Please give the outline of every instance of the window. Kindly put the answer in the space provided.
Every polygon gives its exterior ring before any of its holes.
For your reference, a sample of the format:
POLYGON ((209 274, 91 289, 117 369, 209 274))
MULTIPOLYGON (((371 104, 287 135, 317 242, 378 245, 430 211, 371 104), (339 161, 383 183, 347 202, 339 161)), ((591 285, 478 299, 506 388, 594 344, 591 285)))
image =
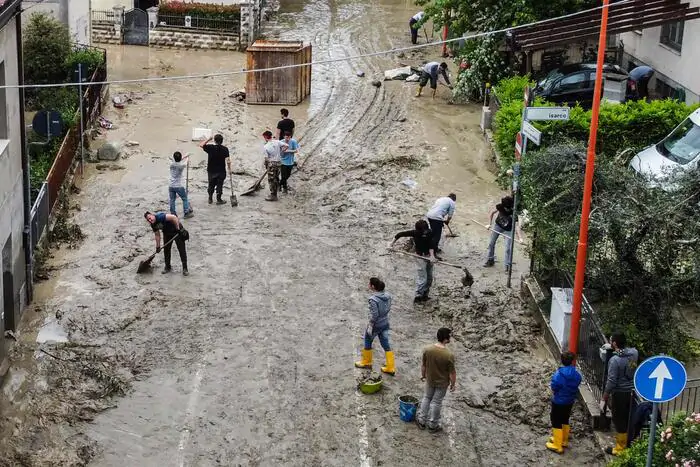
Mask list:
MULTIPOLYGON (((0 110, 2 113, 2 118, 0 118, 0 139, 8 139, 8 134, 7 126, 8 124, 7 119, 6 94, 7 89, 3 88, 0 88, 0 110)), ((4 62, 0 62, 0 86, 6 86, 5 71, 5 66, 4 62)))
POLYGON ((675 50, 680 52, 682 47, 684 28, 684 22, 679 22, 669 23, 662 26, 661 33, 660 42, 665 45, 675 50))
POLYGON ((587 78, 587 73, 582 72, 573 74, 562 79, 557 85, 554 91, 556 93, 570 92, 580 90, 586 88, 587 78))

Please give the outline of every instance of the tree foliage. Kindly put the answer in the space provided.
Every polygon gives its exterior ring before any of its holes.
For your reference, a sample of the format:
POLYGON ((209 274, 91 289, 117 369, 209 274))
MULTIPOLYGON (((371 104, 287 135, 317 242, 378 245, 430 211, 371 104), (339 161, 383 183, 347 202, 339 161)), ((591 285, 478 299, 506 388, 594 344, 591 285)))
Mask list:
MULTIPOLYGON (((676 307, 686 304, 700 306, 700 218, 696 215, 700 201, 700 168, 689 171, 679 170, 672 178, 671 189, 654 188, 644 179, 612 159, 599 158, 596 165, 589 229, 586 286, 600 293, 606 300, 596 308, 607 331, 623 330, 644 355, 668 353, 687 361, 695 357, 694 343, 684 332, 679 324, 676 307)), ((582 143, 564 141, 548 145, 540 150, 529 153, 523 161, 522 186, 523 197, 531 219, 530 228, 537 234, 532 250, 541 277, 552 271, 574 272, 587 148, 582 143)))
POLYGON ((71 43, 69 30, 64 24, 44 13, 33 13, 23 33, 24 75, 26 84, 43 84, 63 82, 66 76, 64 65, 71 52, 71 43))
MULTIPOLYGON (((416 4, 425 6, 426 20, 431 19, 438 28, 448 24, 451 38, 460 37, 469 32, 476 33, 495 31, 507 28, 578 11, 595 6, 596 0, 513 0, 509 1, 489 0, 417 0, 416 4)), ((463 49, 458 51, 458 57, 468 63, 468 67, 461 71, 456 81, 455 92, 457 97, 481 95, 486 82, 494 83, 514 72, 516 63, 510 63, 506 56, 504 44, 504 34, 500 33, 470 40, 463 49)))

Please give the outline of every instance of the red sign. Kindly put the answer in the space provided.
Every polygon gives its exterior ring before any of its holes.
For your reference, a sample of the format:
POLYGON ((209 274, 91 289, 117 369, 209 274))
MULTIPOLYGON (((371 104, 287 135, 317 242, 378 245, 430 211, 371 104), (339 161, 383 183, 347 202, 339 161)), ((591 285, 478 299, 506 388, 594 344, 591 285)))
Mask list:
POLYGON ((515 158, 518 162, 521 158, 522 150, 522 136, 520 132, 518 132, 516 136, 515 151, 515 158))

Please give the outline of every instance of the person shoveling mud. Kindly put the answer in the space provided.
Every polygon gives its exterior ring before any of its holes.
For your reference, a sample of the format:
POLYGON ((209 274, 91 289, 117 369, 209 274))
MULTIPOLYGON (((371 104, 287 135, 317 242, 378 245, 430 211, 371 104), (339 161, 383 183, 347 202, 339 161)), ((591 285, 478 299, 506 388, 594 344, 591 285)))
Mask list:
POLYGON ((426 216, 429 222, 430 228, 433 233, 433 247, 436 253, 440 253, 441 251, 439 244, 442 236, 443 226, 448 225, 453 216, 454 216, 456 204, 456 194, 450 193, 448 196, 439 198, 427 213, 426 216))
MULTIPOLYGON (((164 255, 165 266, 162 272, 164 274, 171 272, 171 255, 172 241, 175 241, 180 257, 182 264, 182 274, 188 276, 187 258, 185 241, 189 239, 189 235, 180 222, 176 215, 160 212, 153 213, 148 211, 143 215, 154 232, 156 247, 156 253, 161 252, 161 231, 162 229, 165 242, 163 249, 164 255)), ((144 267, 140 265, 138 272, 143 272, 144 267)))
POLYGON ((411 237, 414 243, 416 253, 419 257, 416 284, 414 303, 423 302, 429 300, 429 293, 433 280, 433 263, 437 261, 434 250, 433 234, 429 226, 427 221, 421 219, 415 223, 415 230, 401 231, 395 235, 394 240, 390 243, 389 248, 392 249, 397 240, 404 237, 411 237))
POLYGON ((448 87, 452 90, 452 86, 449 80, 447 73, 448 68, 447 63, 430 62, 423 66, 419 83, 419 87, 415 97, 420 97, 423 89, 429 82, 432 90, 432 97, 435 98, 439 75, 442 75, 448 87))

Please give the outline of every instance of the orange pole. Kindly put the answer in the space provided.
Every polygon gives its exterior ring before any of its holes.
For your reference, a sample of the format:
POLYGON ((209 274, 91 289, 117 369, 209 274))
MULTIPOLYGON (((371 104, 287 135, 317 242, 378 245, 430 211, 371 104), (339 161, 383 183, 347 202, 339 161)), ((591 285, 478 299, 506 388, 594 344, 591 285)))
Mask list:
POLYGON ((568 346, 570 352, 577 353, 584 283, 587 255, 587 241, 593 180, 595 160, 595 154, 599 114, 602 89, 602 80, 606 41, 606 37, 608 17, 609 0, 604 0, 603 2, 597 59, 597 68, 588 145, 581 216, 574 285, 570 333, 568 346))
MULTIPOLYGON (((449 14, 449 10, 445 10, 445 22, 443 28, 442 40, 446 41, 448 37, 448 23, 450 15, 449 14)), ((447 57, 447 43, 443 42, 442 47, 442 53, 443 57, 447 57)))

